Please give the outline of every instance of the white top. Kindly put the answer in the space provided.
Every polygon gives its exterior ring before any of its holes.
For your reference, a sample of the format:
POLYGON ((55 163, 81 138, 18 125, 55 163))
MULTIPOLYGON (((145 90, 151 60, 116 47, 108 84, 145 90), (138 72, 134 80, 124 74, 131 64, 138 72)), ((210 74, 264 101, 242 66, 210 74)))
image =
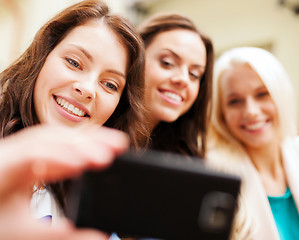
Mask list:
MULTIPOLYGON (((54 225, 58 223, 60 218, 65 218, 62 211, 58 205, 52 193, 45 189, 38 189, 34 186, 34 192, 31 201, 30 205, 32 216, 36 219, 40 219, 46 216, 52 216, 52 224, 54 225)), ((119 240, 121 239, 117 236, 118 235, 114 233, 110 236, 109 240, 119 240)))
POLYGON ((61 210, 52 194, 47 190, 45 189, 38 189, 34 186, 34 192, 31 201, 30 206, 32 215, 35 219, 39 219, 50 215, 52 218, 52 224, 55 225, 59 219, 64 218, 65 218, 61 210))

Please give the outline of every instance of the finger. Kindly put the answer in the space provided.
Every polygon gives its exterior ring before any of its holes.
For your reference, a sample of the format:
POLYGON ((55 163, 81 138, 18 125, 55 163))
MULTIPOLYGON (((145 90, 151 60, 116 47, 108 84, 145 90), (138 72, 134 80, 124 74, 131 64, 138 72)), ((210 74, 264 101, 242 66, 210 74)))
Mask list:
MULTIPOLYGON (((82 157, 78 151, 76 155, 70 154, 63 159, 59 161, 52 161, 52 159, 44 159, 44 161, 38 161, 33 162, 32 167, 32 173, 34 176, 34 180, 38 181, 41 180, 48 182, 49 181, 54 181, 60 180, 64 178, 75 177, 79 175, 84 171, 88 169, 103 169, 108 168, 117 154, 110 149, 103 145, 99 145, 89 153, 82 153, 82 157)), ((87 151, 89 149, 83 149, 87 151)), ((63 154, 60 155, 63 156, 63 154)))
POLYGON ((2 227, 0 234, 0 239, 4 239, 19 240, 19 239, 26 240, 83 240, 81 239, 88 240, 105 240, 109 239, 108 235, 103 233, 99 231, 87 229, 78 229, 69 227, 65 227, 55 228, 48 225, 43 224, 32 221, 23 222, 19 222, 17 217, 13 223, 7 223, 6 228, 2 227))
POLYGON ((114 129, 96 125, 85 125, 77 128, 78 133, 79 132, 84 132, 95 141, 100 144, 105 144, 110 147, 115 151, 118 153, 120 153, 127 149, 129 146, 129 139, 128 135, 123 132, 119 130, 114 129))

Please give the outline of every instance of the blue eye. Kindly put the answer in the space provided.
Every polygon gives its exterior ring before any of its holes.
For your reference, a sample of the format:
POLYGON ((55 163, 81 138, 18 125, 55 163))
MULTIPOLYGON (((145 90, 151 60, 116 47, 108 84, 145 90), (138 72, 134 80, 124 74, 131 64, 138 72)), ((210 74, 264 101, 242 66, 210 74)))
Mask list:
POLYGON ((104 85, 111 90, 116 92, 118 90, 117 86, 116 86, 113 84, 109 82, 104 82, 104 85))
POLYGON ((71 65, 76 68, 79 68, 80 66, 80 64, 76 61, 72 59, 68 58, 66 58, 66 61, 71 65))

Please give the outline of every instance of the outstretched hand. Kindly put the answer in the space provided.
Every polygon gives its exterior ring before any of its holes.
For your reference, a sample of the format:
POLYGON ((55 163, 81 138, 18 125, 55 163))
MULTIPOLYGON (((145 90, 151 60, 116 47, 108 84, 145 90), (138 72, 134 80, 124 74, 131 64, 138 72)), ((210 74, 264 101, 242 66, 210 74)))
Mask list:
POLYGON ((76 229, 69 223, 64 220, 58 226, 52 227, 45 223, 35 220, 31 217, 29 208, 33 183, 40 181, 55 181, 81 174, 85 169, 95 168, 99 169, 107 167, 112 162, 116 155, 120 154, 128 148, 128 137, 123 133, 119 131, 97 126, 86 126, 78 128, 73 128, 58 126, 42 125, 28 128, 10 136, 0 140, 0 239, 18 239, 27 240, 47 239, 51 240, 60 239, 66 240, 71 239, 109 239, 106 235, 93 230, 80 230, 76 229))

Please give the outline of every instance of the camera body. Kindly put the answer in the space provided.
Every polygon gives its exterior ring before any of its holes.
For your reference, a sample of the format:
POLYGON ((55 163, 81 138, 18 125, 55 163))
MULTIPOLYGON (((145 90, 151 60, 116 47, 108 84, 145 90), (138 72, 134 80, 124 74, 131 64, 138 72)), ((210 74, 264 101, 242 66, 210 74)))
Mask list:
POLYGON ((118 157, 110 167, 103 171, 88 171, 81 178, 73 180, 69 200, 69 208, 66 216, 71 219, 77 227, 91 227, 110 233, 115 232, 121 236, 140 238, 187 239, 229 239, 229 237, 241 181, 238 177, 217 172, 208 168, 202 159, 175 154, 148 150, 142 153, 130 151, 118 157))

